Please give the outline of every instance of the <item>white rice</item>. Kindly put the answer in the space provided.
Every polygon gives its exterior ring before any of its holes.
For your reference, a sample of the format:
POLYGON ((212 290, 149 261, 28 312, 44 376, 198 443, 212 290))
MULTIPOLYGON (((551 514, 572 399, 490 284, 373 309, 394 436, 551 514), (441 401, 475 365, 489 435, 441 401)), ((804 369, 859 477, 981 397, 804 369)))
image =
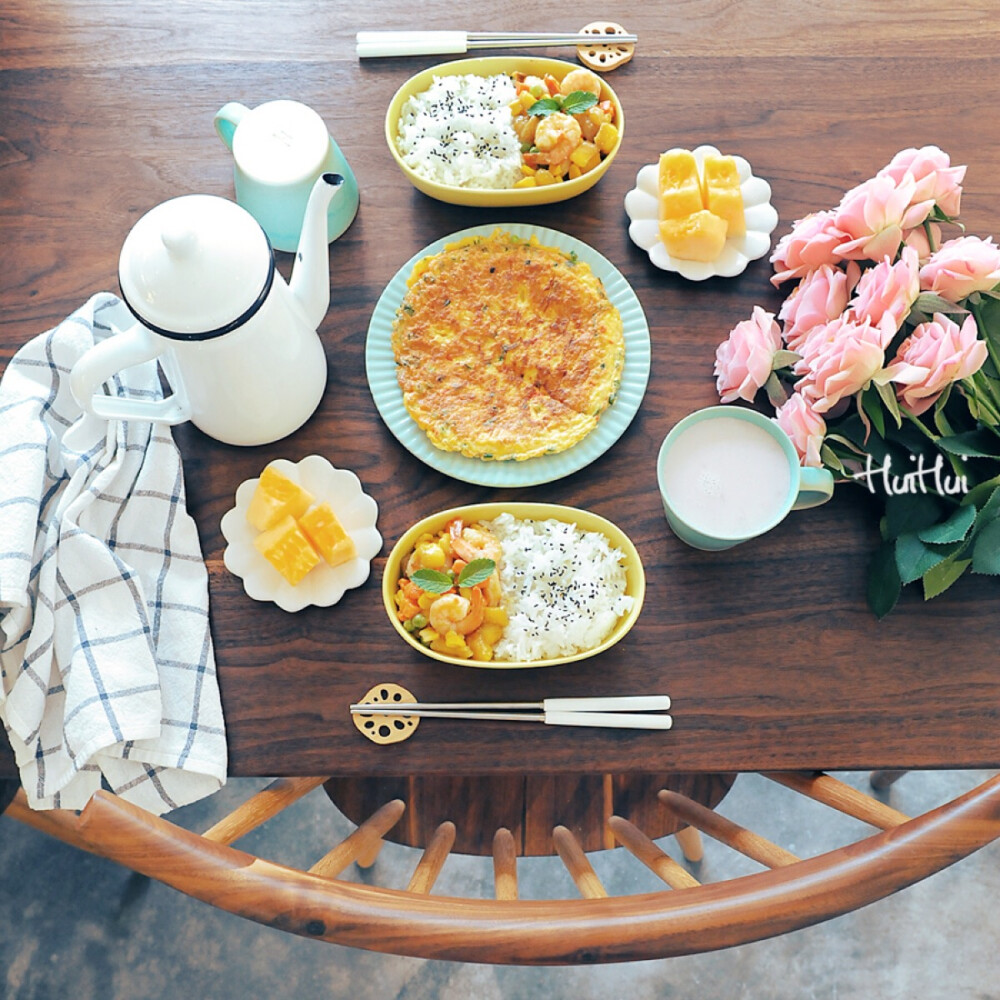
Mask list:
POLYGON ((510 661, 534 661, 570 655, 597 647, 611 632, 621 616, 631 609, 635 600, 625 594, 626 576, 621 551, 612 547, 605 535, 556 520, 520 520, 504 513, 487 525, 501 542, 500 578, 510 621, 494 650, 494 659, 510 661))
POLYGON ((507 75, 484 77, 469 75, 436 77, 428 90, 410 97, 403 106, 398 128, 397 145, 405 163, 421 177, 440 184, 468 188, 495 189, 511 188, 521 177, 520 141, 514 130, 509 105, 516 97, 515 84, 507 75))

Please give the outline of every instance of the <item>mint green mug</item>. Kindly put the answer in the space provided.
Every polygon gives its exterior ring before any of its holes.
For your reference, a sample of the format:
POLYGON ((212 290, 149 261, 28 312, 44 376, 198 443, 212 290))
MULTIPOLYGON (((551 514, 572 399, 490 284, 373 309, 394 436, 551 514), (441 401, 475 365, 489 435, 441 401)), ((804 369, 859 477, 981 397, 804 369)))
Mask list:
POLYGON ((236 201, 258 221, 275 249, 293 253, 298 246, 306 205, 315 182, 323 173, 336 173, 344 178, 341 192, 331 203, 328 213, 327 242, 333 242, 350 226, 358 210, 359 196, 357 181, 346 160, 318 113, 300 102, 276 99, 251 109, 237 102, 226 103, 214 116, 216 132, 233 154, 236 201))
POLYGON ((657 476, 666 518, 673 532, 688 545, 703 550, 723 550, 767 532, 783 520, 790 510, 814 507, 826 502, 833 495, 834 479, 827 469, 802 466, 792 441, 776 422, 750 409, 726 405, 698 410, 679 421, 663 441, 657 460, 657 476))

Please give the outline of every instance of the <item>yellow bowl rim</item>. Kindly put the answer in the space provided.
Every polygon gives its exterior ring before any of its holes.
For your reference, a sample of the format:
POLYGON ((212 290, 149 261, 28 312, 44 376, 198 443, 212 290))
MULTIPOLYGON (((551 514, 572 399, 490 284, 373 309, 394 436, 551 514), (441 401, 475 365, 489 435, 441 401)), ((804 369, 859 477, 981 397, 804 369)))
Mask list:
POLYGON ((434 76, 473 74, 483 76, 513 71, 518 69, 538 75, 546 72, 567 71, 581 68, 578 64, 552 58, 524 56, 494 56, 462 59, 432 66, 412 76, 397 89, 387 108, 384 126, 385 136, 389 150, 397 165, 413 186, 428 196, 447 203, 479 207, 504 207, 554 203, 572 198, 593 187, 607 171, 621 147, 625 131, 624 110, 616 93, 602 76, 602 97, 612 100, 615 106, 619 135, 616 145, 597 167, 578 178, 543 187, 511 189, 473 189, 441 184, 420 177, 404 163, 395 142, 395 133, 402 105, 408 96, 430 86, 434 76))
POLYGON ((576 662, 599 654, 617 643, 630 631, 641 611, 645 592, 645 574, 641 559, 632 541, 622 529, 602 516, 586 510, 557 504, 534 502, 491 502, 451 508, 425 517, 410 527, 397 541, 388 555, 383 571, 382 592, 384 607, 394 628, 407 644, 432 659, 459 666, 489 669, 522 669, 547 667, 576 662), (584 530, 600 532, 625 555, 626 593, 634 598, 633 608, 621 617, 609 636, 598 646, 575 654, 538 661, 478 661, 449 656, 424 646, 403 628, 395 613, 394 593, 399 577, 399 566, 405 553, 410 551, 421 534, 437 530, 453 518, 460 517, 469 522, 492 519, 505 511, 520 519, 554 519, 576 524, 584 530))

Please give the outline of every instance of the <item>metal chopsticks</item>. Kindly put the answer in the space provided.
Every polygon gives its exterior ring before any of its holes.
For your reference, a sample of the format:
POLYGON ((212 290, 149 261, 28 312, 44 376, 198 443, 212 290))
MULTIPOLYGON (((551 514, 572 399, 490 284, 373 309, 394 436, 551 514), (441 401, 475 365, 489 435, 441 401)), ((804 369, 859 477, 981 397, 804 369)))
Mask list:
POLYGON ((672 717, 661 713, 671 706, 669 695, 598 698, 551 698, 536 702, 396 703, 388 702, 351 704, 351 714, 369 715, 374 714, 408 715, 420 717, 499 721, 539 722, 550 725, 667 730, 672 727, 672 717))
POLYGON ((637 36, 632 34, 598 34, 583 32, 538 33, 534 32, 405 31, 388 30, 384 31, 361 31, 356 34, 356 53, 361 58, 408 55, 453 54, 484 48, 515 48, 553 46, 576 46, 580 45, 637 43, 637 36))

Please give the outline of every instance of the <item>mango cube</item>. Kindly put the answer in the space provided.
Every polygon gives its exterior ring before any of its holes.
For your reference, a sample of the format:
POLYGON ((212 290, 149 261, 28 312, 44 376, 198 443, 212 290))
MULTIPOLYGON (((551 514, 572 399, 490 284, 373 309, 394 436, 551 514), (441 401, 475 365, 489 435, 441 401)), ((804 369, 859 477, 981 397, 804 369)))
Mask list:
POLYGON ((705 208, 717 215, 727 220, 729 236, 743 236, 746 232, 744 209, 738 172, 733 156, 706 156, 703 165, 703 191, 705 208))
POLYGON ((607 155, 612 152, 619 139, 619 133, 617 127, 607 122, 601 124, 594 138, 595 143, 602 154, 607 155))
POLYGON ((710 262, 718 258, 725 246, 727 231, 727 221, 706 210, 701 210, 681 219, 671 219, 661 220, 659 225, 661 238, 669 254, 677 259, 710 262))
POLYGON ((595 143, 584 140, 581 144, 570 156, 571 162, 576 164, 583 173, 587 172, 597 166, 600 162, 600 151, 595 143))
POLYGON ((354 541, 346 532, 328 503, 324 502, 311 509, 299 518, 298 524, 308 540, 330 566, 337 566, 354 558, 357 553, 354 541))
POLYGON ((693 155, 689 150, 672 150, 660 155, 658 177, 659 219, 680 219, 699 211, 704 207, 697 164, 693 155))
POLYGON ((660 188, 677 188, 693 182, 697 184, 699 180, 697 163, 692 152, 684 149, 674 149, 660 155, 659 162, 659 182, 660 188))
POLYGON ((259 531, 265 531, 273 527, 288 516, 299 518, 313 503, 312 495, 275 468, 268 466, 263 470, 253 496, 248 507, 246 516, 249 523, 259 531))
POLYGON ((279 523, 255 537, 254 544, 257 549, 282 575, 292 586, 296 586, 310 570, 319 564, 320 557, 292 515, 288 514, 279 523))

